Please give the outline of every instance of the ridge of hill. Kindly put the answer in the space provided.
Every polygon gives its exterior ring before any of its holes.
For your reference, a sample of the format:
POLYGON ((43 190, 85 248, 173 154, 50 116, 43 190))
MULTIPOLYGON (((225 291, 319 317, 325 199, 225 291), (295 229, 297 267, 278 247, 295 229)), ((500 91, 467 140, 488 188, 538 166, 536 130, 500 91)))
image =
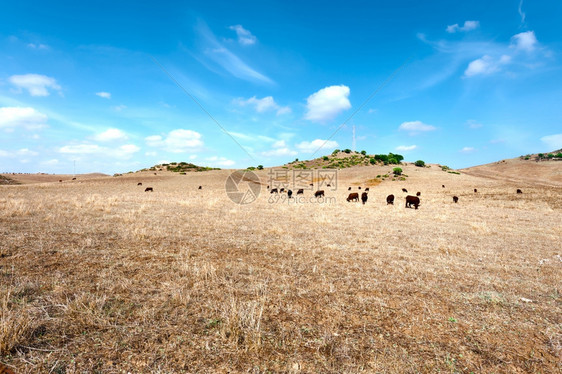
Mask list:
POLYGON ((198 172, 214 170, 222 170, 219 168, 207 167, 203 166, 199 166, 192 163, 184 162, 172 162, 168 163, 158 164, 149 168, 145 168, 138 171, 138 172, 147 171, 167 171, 176 172, 182 174, 189 172, 198 172))

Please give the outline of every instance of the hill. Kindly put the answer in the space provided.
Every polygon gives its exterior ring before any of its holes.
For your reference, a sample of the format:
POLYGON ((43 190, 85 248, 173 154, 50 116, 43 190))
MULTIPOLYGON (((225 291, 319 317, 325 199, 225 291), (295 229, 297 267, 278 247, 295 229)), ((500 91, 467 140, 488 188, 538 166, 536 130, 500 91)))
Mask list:
POLYGON ((143 169, 139 171, 168 171, 186 174, 185 173, 189 172, 197 172, 213 170, 222 170, 219 168, 215 168, 203 166, 199 166, 191 163, 183 162, 172 162, 166 163, 156 165, 149 168, 143 169))

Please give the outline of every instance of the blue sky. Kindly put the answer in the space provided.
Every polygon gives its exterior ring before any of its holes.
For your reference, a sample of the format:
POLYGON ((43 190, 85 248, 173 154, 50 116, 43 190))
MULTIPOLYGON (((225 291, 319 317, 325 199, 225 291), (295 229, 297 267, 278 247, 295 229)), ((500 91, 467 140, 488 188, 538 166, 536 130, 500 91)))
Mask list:
POLYGON ((356 149, 374 153, 400 153, 409 161, 422 160, 460 168, 536 152, 544 152, 562 148, 562 3, 558 1, 484 1, 462 2, 440 1, 350 1, 338 4, 321 1, 292 2, 284 1, 131 2, 19 1, 4 3, 0 15, 0 171, 72 173, 76 161, 76 173, 97 172, 114 173, 140 169, 165 161, 185 161, 224 168, 243 168, 254 165, 273 166, 330 153, 334 148, 352 148, 352 127, 356 128, 356 149))

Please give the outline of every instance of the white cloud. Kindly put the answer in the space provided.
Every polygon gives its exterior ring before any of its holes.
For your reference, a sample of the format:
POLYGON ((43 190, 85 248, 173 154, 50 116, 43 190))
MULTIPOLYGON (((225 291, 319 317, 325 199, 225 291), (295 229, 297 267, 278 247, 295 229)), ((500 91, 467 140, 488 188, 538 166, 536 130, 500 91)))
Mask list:
POLYGON ((309 96, 307 99, 307 113, 305 114, 305 118, 312 121, 320 122, 324 122, 332 119, 345 110, 346 110, 352 107, 348 98, 350 94, 350 88, 344 85, 340 85, 338 86, 329 86, 322 89, 309 96))
POLYGON ((23 148, 19 150, 15 153, 19 156, 35 156, 39 155, 39 153, 35 151, 32 151, 26 148, 23 148))
POLYGON ((401 146, 397 146, 396 149, 398 151, 409 151, 413 150, 417 148, 417 145, 412 145, 408 146, 402 145, 401 146))
POLYGON ((59 148, 58 152, 63 154, 84 155, 95 155, 115 157, 122 158, 130 158, 132 155, 140 150, 140 147, 133 144, 128 144, 122 145, 116 148, 103 147, 96 144, 77 144, 75 145, 69 145, 59 148))
POLYGON ((190 155, 189 158, 191 160, 193 160, 197 158, 199 156, 195 155, 190 155))
POLYGON ((59 160, 57 159, 52 159, 48 160, 40 162, 41 165, 48 166, 53 166, 58 164, 59 162, 59 160))
POLYGON ((399 126, 399 130, 408 131, 412 133, 422 132, 433 131, 437 129, 434 126, 425 124, 423 122, 419 121, 407 121, 409 122, 404 122, 399 126))
POLYGON ((145 155, 150 157, 157 156, 157 152, 153 151, 147 151, 149 152, 145 152, 145 155))
POLYGON ((11 76, 8 80, 15 86, 20 90, 25 88, 31 96, 48 96, 50 93, 49 88, 60 92, 61 88, 57 83, 55 79, 47 76, 36 74, 27 74, 23 75, 15 75, 11 76))
POLYGON ((23 148, 15 151, 6 151, 0 150, 0 157, 10 157, 8 158, 23 157, 35 156, 39 155, 39 153, 35 151, 30 150, 27 148, 23 148))
POLYGON ((329 140, 328 141, 320 139, 316 139, 311 142, 304 141, 296 145, 299 150, 304 153, 311 153, 315 152, 320 149, 327 149, 332 150, 338 147, 338 142, 329 140))
POLYGON ((507 55, 502 55, 498 60, 488 55, 486 55, 481 58, 470 62, 467 68, 464 73, 464 77, 471 77, 477 75, 488 75, 499 71, 503 65, 505 65, 511 62, 511 57, 507 55))
POLYGON ((27 46, 32 49, 46 50, 49 49, 49 46, 45 44, 42 44, 28 43, 27 46))
POLYGON ((521 23, 524 23, 525 21, 526 16, 525 12, 523 12, 522 8, 523 4, 523 0, 520 0, 520 2, 518 8, 518 12, 521 18, 521 23))
POLYGON ((96 95, 103 98, 110 99, 111 97, 111 93, 107 92, 98 92, 94 94, 96 95))
POLYGON ((127 108, 127 106, 122 104, 121 105, 113 106, 112 109, 118 112, 122 111, 122 110, 127 108))
POLYGON ((193 150, 201 148, 203 145, 202 137, 200 133, 191 130, 181 129, 177 129, 169 132, 165 138, 159 135, 154 135, 146 137, 145 140, 147 145, 153 147, 158 147, 170 152, 175 153, 192 152, 193 150))
POLYGON ((561 134, 557 134, 545 136, 540 139, 543 143, 544 143, 549 147, 550 147, 549 151, 557 150, 562 148, 562 132, 561 134))
POLYGON ((0 107, 0 128, 4 128, 8 130, 18 127, 22 127, 29 130, 42 128, 46 126, 47 116, 30 107, 0 107))
POLYGON ((469 153, 475 151, 475 148, 471 147, 463 147, 460 151, 460 152, 465 153, 469 153))
POLYGON ((535 35, 534 31, 527 31, 514 35, 511 40, 511 46, 518 50, 522 50, 527 52, 531 52, 535 49, 538 42, 535 35))
POLYGON ((102 149, 99 145, 91 144, 80 144, 78 145, 70 145, 64 146, 59 149, 59 152, 65 154, 89 154, 100 153, 102 149))
POLYGON ((246 100, 240 98, 234 101, 239 105, 244 106, 249 105, 254 106, 255 110, 259 113, 263 113, 269 111, 277 111, 277 115, 286 114, 292 112, 289 106, 282 107, 277 104, 272 96, 268 96, 261 99, 256 98, 256 96, 254 96, 246 100))
POLYGON ((230 29, 235 31, 238 37, 238 42, 242 45, 252 45, 256 43, 257 39, 254 35, 251 34, 251 32, 245 29, 240 25, 233 25, 235 26, 230 26, 230 29))
POLYGON ((458 31, 465 32, 473 30, 479 27, 479 21, 465 21, 463 26, 460 26, 457 24, 447 26, 446 32, 450 33, 454 33, 458 31))
POLYGON ((124 140, 128 138, 128 136, 122 130, 114 128, 111 128, 107 130, 94 136, 93 139, 97 141, 103 141, 103 142, 107 141, 124 140))
POLYGON ((481 128, 483 125, 474 120, 468 120, 467 123, 469 127, 469 128, 474 129, 481 128))
POLYGON ((211 164, 221 166, 231 166, 235 164, 235 161, 228 159, 224 157, 213 156, 211 157, 206 158, 207 161, 211 162, 211 164))
POLYGON ((285 140, 277 140, 279 141, 275 141, 272 145, 273 148, 282 148, 287 146, 285 140))

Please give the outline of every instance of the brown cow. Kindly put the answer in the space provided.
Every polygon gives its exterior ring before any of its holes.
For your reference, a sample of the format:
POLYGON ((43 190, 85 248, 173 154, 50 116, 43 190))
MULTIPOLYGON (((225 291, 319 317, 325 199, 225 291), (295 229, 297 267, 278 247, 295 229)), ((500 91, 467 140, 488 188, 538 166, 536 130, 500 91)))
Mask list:
POLYGON ((387 205, 389 204, 393 205, 394 199, 394 195, 392 194, 390 195, 388 195, 386 199, 387 203, 387 205))
POLYGON ((278 189, 276 188, 270 190, 270 194, 277 193, 278 193, 278 189))
POLYGON ((72 179, 72 180, 76 180, 76 177, 75 177, 73 178, 72 179))
POLYGON ((145 187, 145 192, 153 192, 153 188, 151 187, 147 187, 146 189, 145 187))
POLYGON ((522 190, 521 189, 517 189, 517 194, 522 194, 522 190))
POLYGON ((406 193, 408 192, 407 189, 403 188, 402 187, 402 191, 406 193))
POLYGON ((453 199, 454 203, 458 203, 458 197, 457 196, 453 196, 453 199))
POLYGON ((368 194, 367 192, 363 192, 361 196, 361 198, 363 205, 367 202, 368 198, 368 194))
POLYGON ((297 195, 302 194, 304 194, 304 189, 298 189, 297 194, 297 195))
POLYGON ((421 192, 417 192, 416 195, 417 196, 419 196, 417 197, 421 196, 421 192))
POLYGON ((347 199, 347 202, 354 201, 358 201, 359 199, 359 194, 357 193, 350 193, 347 199))
POLYGON ((366 189, 365 187, 365 191, 368 192, 370 190, 368 186, 366 189))
POLYGON ((138 182, 137 185, 138 186, 142 186, 142 182, 138 182))
POLYGON ((62 180, 59 180, 59 182, 62 182, 62 180))
POLYGON ((406 203, 405 207, 407 208, 411 208, 412 204, 417 210, 420 203, 420 201, 419 197, 415 196, 408 195, 406 198, 406 203))
POLYGON ((320 197, 324 197, 324 190, 319 190, 315 192, 315 196, 316 198, 320 197))

